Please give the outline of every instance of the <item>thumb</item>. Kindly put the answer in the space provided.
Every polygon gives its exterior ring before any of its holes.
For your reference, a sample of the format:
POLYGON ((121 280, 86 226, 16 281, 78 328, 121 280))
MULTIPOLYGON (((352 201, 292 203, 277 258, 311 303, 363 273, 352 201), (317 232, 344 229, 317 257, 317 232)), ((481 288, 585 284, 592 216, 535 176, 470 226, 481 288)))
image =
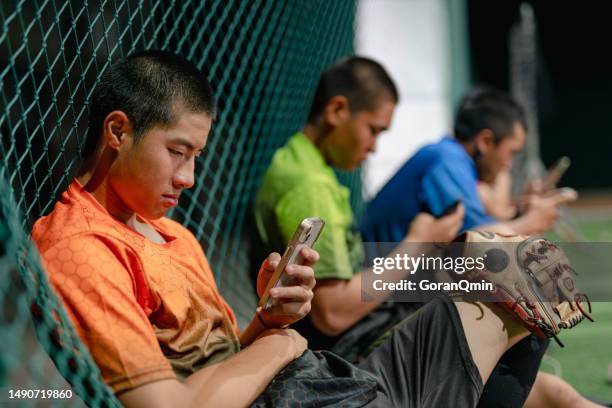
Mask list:
POLYGON ((465 212, 465 208, 462 202, 457 207, 455 211, 450 214, 444 216, 440 218, 440 221, 448 226, 461 222, 462 222, 465 212))
POLYGON ((268 271, 274 271, 279 262, 281 258, 280 254, 276 253, 278 252, 273 252, 265 259, 262 265, 262 268, 268 271))
POLYGON ((578 197, 578 193, 573 189, 567 187, 562 189, 556 194, 550 197, 556 206, 557 205, 575 201, 578 197))

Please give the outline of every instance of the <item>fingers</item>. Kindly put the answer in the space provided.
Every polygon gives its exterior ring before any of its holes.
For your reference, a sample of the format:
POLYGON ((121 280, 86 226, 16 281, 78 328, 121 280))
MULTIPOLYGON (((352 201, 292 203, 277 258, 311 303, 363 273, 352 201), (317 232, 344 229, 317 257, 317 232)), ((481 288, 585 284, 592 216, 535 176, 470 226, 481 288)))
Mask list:
POLYGON ((287 276, 291 277, 293 282, 297 285, 299 285, 308 289, 312 289, 315 285, 316 281, 315 280, 314 270, 310 266, 290 264, 285 268, 285 272, 287 276))
POLYGON ((542 178, 536 178, 531 180, 525 186, 523 194, 527 195, 534 194, 541 194, 544 188, 544 182, 542 178))
POLYGON ((462 221, 465 214, 465 207, 463 203, 459 203, 458 207, 457 205, 457 209, 455 212, 460 219, 462 221))
POLYGON ((302 263, 304 266, 308 266, 310 267, 314 265, 318 261, 320 257, 318 252, 311 248, 305 247, 301 249, 300 254, 302 258, 302 263))
POLYGON ((460 223, 462 223, 464 216, 465 212, 465 208, 463 204, 464 203, 459 203, 456 209, 453 213, 446 215, 440 218, 440 221, 445 222, 452 225, 460 223))
POLYGON ((264 310, 257 310, 272 327, 281 327, 296 322, 308 314, 311 309, 311 301, 314 295, 312 289, 299 286, 291 286, 289 287, 277 287, 270 290, 270 297, 275 300, 272 303, 273 306, 264 310))
MULTIPOLYGON (((266 328, 283 328, 298 321, 306 316, 311 310, 311 301, 288 301, 285 299, 279 299, 279 301, 273 304, 273 306, 267 309, 257 308, 257 313, 265 323, 266 328)), ((311 298, 312 296, 312 292, 309 294, 293 293, 294 296, 300 297, 305 296, 311 298)))
POLYGON ((308 302, 312 299, 313 295, 311 288, 307 288, 300 286, 290 286, 288 287, 275 287, 270 290, 270 295, 273 299, 285 301, 286 304, 288 301, 297 302, 308 302))
POLYGON ((441 217, 438 221, 441 228, 441 237, 436 237, 442 241, 449 241, 453 239, 456 235, 460 229, 463 224, 465 209, 464 205, 461 202, 457 207, 457 208, 454 212, 448 215, 441 217))
POLYGON ((272 252, 263 262, 261 268, 268 271, 274 271, 279 262, 280 262, 281 258, 280 254, 276 252, 272 252))
POLYGON ((261 312, 266 322, 270 325, 280 327, 289 324, 291 324, 301 319, 309 313, 311 309, 311 302, 304 303, 298 302, 289 302, 276 305, 261 312))
POLYGON ((464 204, 460 204, 454 214, 451 214, 452 218, 452 223, 449 229, 453 231, 452 233, 453 237, 462 227, 465 213, 465 209, 463 205, 464 204))
POLYGON ((557 205, 574 201, 578 198, 578 193, 574 190, 570 188, 562 188, 564 189, 560 189, 559 193, 552 196, 551 198, 554 202, 557 205))
POLYGON ((428 225, 433 222, 435 221, 435 219, 431 214, 423 212, 419 212, 410 225, 414 224, 415 226, 419 224, 428 225))
POLYGON ((431 215, 427 213, 419 212, 415 217, 410 224, 405 239, 410 241, 417 242, 427 242, 433 225, 435 222, 435 218, 431 215))
MULTIPOLYGON (((290 264, 285 267, 284 273, 291 277, 293 284, 308 290, 312 289, 316 283, 312 266, 319 260, 319 256, 318 252, 308 247, 304 247, 299 251, 302 258, 302 265, 290 264)), ((281 256, 275 252, 270 254, 262 264, 259 273, 257 283, 257 294, 261 297, 270 279, 281 259, 281 256)))
POLYGON ((278 253, 274 252, 269 255, 262 263, 258 274, 257 283, 257 290, 258 296, 262 296, 265 289, 275 269, 278 265, 280 261, 281 257, 278 253))

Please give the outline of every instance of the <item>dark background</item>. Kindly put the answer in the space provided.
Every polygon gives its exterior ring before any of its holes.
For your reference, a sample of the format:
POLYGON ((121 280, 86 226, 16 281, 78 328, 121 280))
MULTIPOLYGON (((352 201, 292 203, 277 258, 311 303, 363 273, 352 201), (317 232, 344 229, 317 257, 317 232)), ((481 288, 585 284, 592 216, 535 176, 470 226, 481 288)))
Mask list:
MULTIPOLYGON (((541 153, 545 166, 551 166, 562 154, 572 158, 572 164, 561 183, 580 189, 612 189, 612 139, 609 123, 612 119, 612 60, 610 56, 612 33, 607 3, 594 1, 575 3, 535 1, 529 1, 534 9, 539 42, 538 86, 537 90, 540 128, 541 153)), ((520 1, 506 0, 495 1, 479 0, 468 0, 469 33, 471 53, 472 77, 475 82, 484 82, 509 91, 509 35, 511 26, 519 14, 520 1)))

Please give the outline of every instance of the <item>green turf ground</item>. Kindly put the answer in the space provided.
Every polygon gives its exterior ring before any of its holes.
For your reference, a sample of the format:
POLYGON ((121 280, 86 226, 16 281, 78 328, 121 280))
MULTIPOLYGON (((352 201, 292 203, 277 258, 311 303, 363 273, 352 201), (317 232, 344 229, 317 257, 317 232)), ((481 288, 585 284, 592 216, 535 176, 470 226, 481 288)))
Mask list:
MULTIPOLYGON (((597 397, 607 401, 612 401, 612 384, 607 381, 607 372, 608 366, 612 361, 612 303, 597 302, 593 304, 593 313, 596 323, 585 321, 574 329, 563 332, 561 338, 566 348, 561 348, 552 342, 547 355, 543 362, 542 367, 544 371, 559 375, 571 384, 584 395, 597 397)), ((592 219, 588 221, 580 221, 575 224, 580 231, 588 240, 612 242, 612 219, 592 219)), ((612 265, 602 265, 602 267, 612 271, 612 265)), ((612 280, 612 272, 608 278, 612 280)))
POLYGON ((559 375, 570 383, 582 394, 588 396, 594 396, 612 402, 612 384, 607 382, 607 370, 608 364, 612 363, 612 303, 597 303, 593 304, 596 323, 584 322, 574 329, 562 332, 561 340, 566 347, 561 348, 552 342, 546 357, 543 362, 542 367, 544 371, 559 375))

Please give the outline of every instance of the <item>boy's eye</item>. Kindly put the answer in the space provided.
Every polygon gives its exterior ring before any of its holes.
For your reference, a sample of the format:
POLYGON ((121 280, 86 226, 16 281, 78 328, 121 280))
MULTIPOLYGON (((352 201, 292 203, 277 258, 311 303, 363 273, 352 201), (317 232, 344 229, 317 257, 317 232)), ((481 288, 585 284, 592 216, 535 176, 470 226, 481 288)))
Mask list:
POLYGON ((174 149, 168 148, 169 152, 174 155, 179 156, 183 156, 183 153, 180 151, 174 149))

